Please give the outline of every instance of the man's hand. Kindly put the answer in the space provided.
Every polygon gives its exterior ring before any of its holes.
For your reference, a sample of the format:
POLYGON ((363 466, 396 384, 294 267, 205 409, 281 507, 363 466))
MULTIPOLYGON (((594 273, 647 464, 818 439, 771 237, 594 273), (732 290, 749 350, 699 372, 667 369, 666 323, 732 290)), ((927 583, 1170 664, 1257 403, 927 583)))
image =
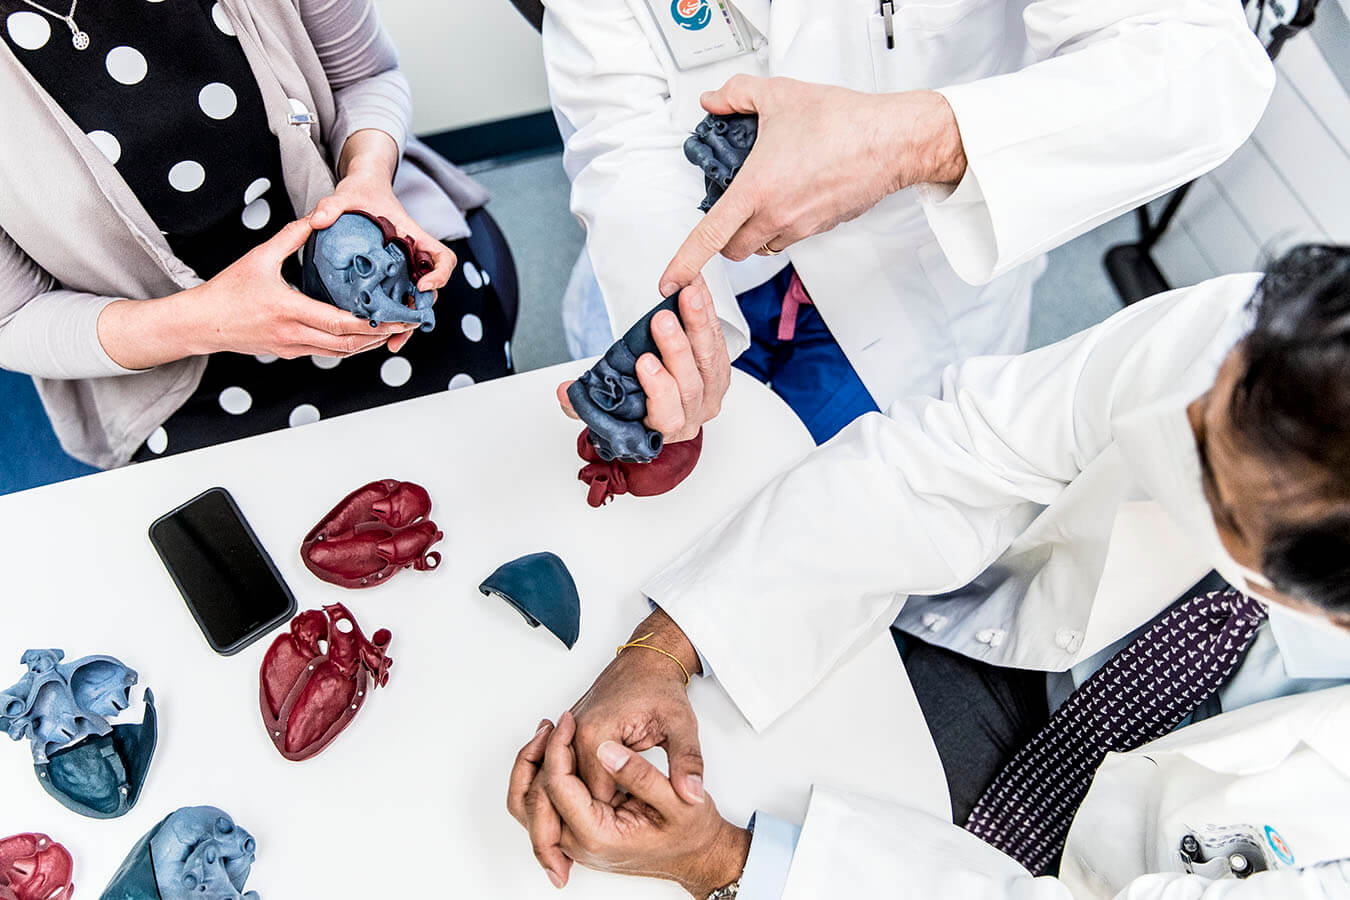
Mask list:
POLYGON ((735 75, 720 90, 703 95, 703 107, 712 114, 753 113, 759 116, 758 138, 747 160, 726 192, 689 236, 660 279, 663 296, 691 283, 709 260, 718 253, 738 262, 757 252, 778 252, 809 236, 829 230, 864 213, 889 194, 917 183, 958 183, 965 174, 966 158, 954 114, 944 96, 930 90, 877 95, 789 79, 735 75))
MULTIPOLYGON (((620 787, 612 803, 596 799, 577 775, 578 758, 589 755, 573 743, 577 727, 571 713, 564 713, 555 729, 546 721, 518 758, 512 777, 513 785, 530 783, 524 792, 512 794, 512 813, 527 823, 533 811, 547 807, 552 815, 549 834, 556 834, 561 854, 596 870, 676 881, 698 900, 739 878, 748 856, 750 835, 725 821, 707 797, 694 804, 676 794, 669 780, 655 767, 632 750, 610 740, 597 746, 594 758, 620 787)), ((558 888, 566 885, 567 873, 558 876, 550 869, 550 879, 558 888)))
MULTIPOLYGON (((612 741, 640 752, 660 745, 667 753, 672 789, 688 805, 701 805, 705 799, 702 784, 703 766, 696 718, 687 696, 684 672, 675 661, 651 650, 633 647, 614 659, 570 712, 577 722, 575 739, 580 776, 593 795, 614 805, 623 795, 612 773, 603 766, 596 754, 599 745, 612 741)), ((565 882, 571 863, 560 847, 560 821, 547 796, 537 791, 526 796, 531 784, 522 774, 522 761, 528 759, 533 741, 522 750, 511 780, 507 807, 528 828, 538 861, 555 877, 565 882)), ((664 612, 657 610, 633 631, 634 639, 650 634, 647 643, 674 654, 692 675, 701 671, 698 656, 684 634, 664 612)))
MULTIPOLYGON (((637 376, 647 396, 646 426, 661 433, 665 441, 672 443, 694 439, 703 424, 717 416, 730 383, 730 361, 726 343, 710 292, 701 277, 697 277, 680 295, 680 318, 669 312, 661 312, 652 320, 652 334, 662 356, 646 353, 637 361, 637 376)), ((566 415, 577 418, 566 395, 570 380, 557 388, 559 401, 566 415)))

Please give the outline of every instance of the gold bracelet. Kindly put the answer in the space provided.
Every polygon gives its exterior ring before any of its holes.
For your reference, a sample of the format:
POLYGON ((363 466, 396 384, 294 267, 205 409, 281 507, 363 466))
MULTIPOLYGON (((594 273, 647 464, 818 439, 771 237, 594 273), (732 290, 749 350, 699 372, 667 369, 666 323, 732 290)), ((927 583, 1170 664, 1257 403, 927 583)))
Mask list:
POLYGON ((687 686, 691 681, 691 676, 685 665, 673 654, 661 648, 644 643, 654 636, 654 631, 618 647, 616 651, 616 657, 620 656, 625 649, 632 648, 641 648, 657 652, 671 659, 678 665, 685 676, 687 686))

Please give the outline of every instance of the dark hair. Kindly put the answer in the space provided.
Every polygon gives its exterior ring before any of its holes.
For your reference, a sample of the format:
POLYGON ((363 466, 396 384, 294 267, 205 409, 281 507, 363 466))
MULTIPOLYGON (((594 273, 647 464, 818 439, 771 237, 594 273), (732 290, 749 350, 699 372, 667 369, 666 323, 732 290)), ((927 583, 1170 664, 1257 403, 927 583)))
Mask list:
MULTIPOLYGON (((1275 465, 1309 464, 1322 476, 1318 488, 1327 499, 1350 503, 1350 246, 1302 245, 1282 256, 1269 267, 1253 301, 1257 315, 1253 329, 1241 345, 1245 370, 1236 383, 1230 407, 1232 424, 1262 457, 1275 465)), ((1280 591, 1331 611, 1350 612, 1350 513, 1341 511, 1311 522, 1276 523, 1264 552, 1262 569, 1280 591)))

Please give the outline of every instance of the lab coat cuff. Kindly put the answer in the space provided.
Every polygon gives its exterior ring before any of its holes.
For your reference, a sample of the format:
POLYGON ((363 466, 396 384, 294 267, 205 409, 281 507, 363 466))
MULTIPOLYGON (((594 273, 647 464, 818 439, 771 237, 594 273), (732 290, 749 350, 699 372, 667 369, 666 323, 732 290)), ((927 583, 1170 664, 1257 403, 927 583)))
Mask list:
MULTIPOLYGON (((916 184, 916 192, 929 224, 954 271, 967 283, 977 285, 988 283, 998 272, 999 253, 994 221, 977 172, 979 164, 971 148, 966 146, 967 166, 965 174, 956 186, 933 184, 916 184)), ((955 100, 949 98, 960 126, 962 117, 955 100)))
POLYGON ((758 812, 752 818, 750 824, 753 836, 745 868, 740 879, 739 900, 780 900, 783 894, 796 848, 802 832, 801 826, 758 812))

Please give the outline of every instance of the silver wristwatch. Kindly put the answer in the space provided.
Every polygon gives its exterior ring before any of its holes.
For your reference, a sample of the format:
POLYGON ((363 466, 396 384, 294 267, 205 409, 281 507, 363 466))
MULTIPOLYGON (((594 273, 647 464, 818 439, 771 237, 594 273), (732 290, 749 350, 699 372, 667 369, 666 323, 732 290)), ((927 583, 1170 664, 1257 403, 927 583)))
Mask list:
POLYGON ((730 900, 738 896, 740 884, 738 880, 726 886, 714 891, 708 896, 707 900, 730 900))

